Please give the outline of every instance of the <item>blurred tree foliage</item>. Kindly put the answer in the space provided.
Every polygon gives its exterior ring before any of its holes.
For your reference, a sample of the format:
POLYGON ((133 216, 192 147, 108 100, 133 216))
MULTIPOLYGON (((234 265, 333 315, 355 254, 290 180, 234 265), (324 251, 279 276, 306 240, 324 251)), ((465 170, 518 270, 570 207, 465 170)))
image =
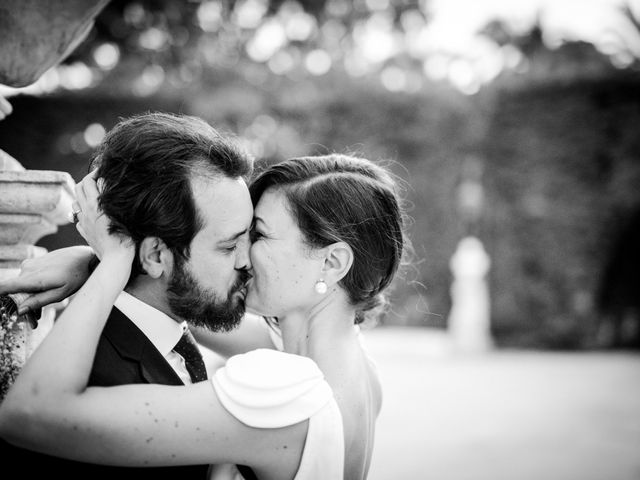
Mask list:
MULTIPOLYGON (((382 323, 446 328, 451 278, 448 262, 462 235, 479 235, 491 256, 492 327, 498 344, 553 348, 615 346, 613 330, 625 330, 626 339, 640 338, 633 298, 640 298, 632 272, 640 271, 637 259, 628 258, 634 267, 620 273, 617 247, 635 236, 632 218, 640 211, 640 148, 635 131, 640 115, 638 60, 618 50, 619 57, 605 55, 586 42, 570 42, 553 49, 544 44, 540 27, 516 35, 503 22, 490 22, 481 35, 518 61, 507 65, 497 77, 454 86, 425 75, 431 56, 444 54, 419 48, 419 34, 430 21, 425 0, 231 1, 112 1, 98 17, 91 35, 56 72, 60 88, 45 96, 13 98, 14 113, 0 124, 0 146, 29 168, 69 171, 77 181, 84 175, 91 150, 119 117, 153 109, 199 115, 219 128, 233 133, 262 164, 293 156, 335 151, 357 153, 388 164, 401 180, 408 209, 408 232, 414 248, 392 291, 393 307, 382 323), (607 285, 618 285, 625 294, 612 300, 607 285)), ((49 249, 81 241, 73 227, 66 227, 39 243, 49 249)))
POLYGON ((501 106, 494 111, 481 151, 486 164, 484 178, 487 194, 487 208, 483 220, 483 236, 494 263, 490 273, 495 335, 505 343, 560 348, 578 348, 589 346, 640 347, 640 259, 636 249, 630 248, 640 233, 640 141, 636 131, 640 116, 640 91, 637 74, 616 73, 606 77, 575 79, 571 82, 538 82, 501 89, 497 99, 501 106))
POLYGON ((153 93, 161 85, 178 89, 211 79, 227 68, 261 82, 266 72, 297 79, 326 73, 329 69, 347 69, 358 75, 377 71, 387 63, 399 63, 420 69, 425 52, 417 52, 413 56, 398 50, 403 38, 428 23, 422 1, 416 0, 373 1, 319 0, 237 0, 192 1, 166 0, 112 0, 98 17, 92 35, 66 60, 66 64, 82 63, 92 69, 94 85, 100 82, 105 89, 130 89, 134 94, 143 95, 153 93), (363 48, 363 40, 373 35, 383 35, 381 43, 363 48))
MULTIPOLYGON (((299 81, 321 77, 330 71, 347 72, 354 80, 377 75, 392 91, 417 91, 431 83, 424 76, 448 76, 442 69, 457 70, 459 74, 453 78, 466 93, 474 93, 502 70, 522 73, 529 61, 554 60, 564 62, 564 68, 573 72, 614 65, 637 70, 640 64, 630 39, 615 31, 607 33, 611 37, 608 54, 593 55, 578 42, 565 42, 562 46, 572 45, 570 55, 548 56, 541 26, 537 23, 529 32, 516 32, 502 20, 491 21, 478 33, 476 50, 493 55, 488 68, 484 60, 429 44, 430 2, 426 0, 194 0, 112 0, 99 16, 90 37, 66 60, 66 64, 87 68, 91 79, 81 87, 100 85, 104 90, 143 96, 164 90, 207 87, 225 81, 224 70, 229 70, 259 85, 269 76, 285 77, 299 81)), ((639 23, 627 4, 618 7, 630 27, 640 32, 639 23)))

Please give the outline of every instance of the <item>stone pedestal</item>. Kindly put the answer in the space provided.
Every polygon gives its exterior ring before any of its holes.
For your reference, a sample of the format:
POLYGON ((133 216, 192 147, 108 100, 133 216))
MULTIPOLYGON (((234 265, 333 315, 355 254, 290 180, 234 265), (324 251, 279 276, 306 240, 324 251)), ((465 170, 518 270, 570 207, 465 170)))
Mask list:
MULTIPOLYGON (((68 217, 74 195, 74 181, 68 173, 55 171, 25 170, 19 162, 0 150, 0 280, 18 275, 21 261, 46 253, 45 249, 34 245, 41 237, 57 232, 58 226, 69 222, 68 217)), ((56 310, 52 307, 45 307, 36 330, 22 322, 16 322, 7 317, 0 318, 0 400, 30 354, 44 337, 53 324, 56 310)))
POLYGON ((489 292, 486 277, 490 267, 490 260, 482 244, 478 238, 470 236, 462 239, 450 262, 451 270, 453 274, 453 281, 451 289, 452 305, 448 320, 448 328, 454 348, 460 353, 477 353, 484 352, 492 348, 493 344, 490 332, 490 303, 489 292))

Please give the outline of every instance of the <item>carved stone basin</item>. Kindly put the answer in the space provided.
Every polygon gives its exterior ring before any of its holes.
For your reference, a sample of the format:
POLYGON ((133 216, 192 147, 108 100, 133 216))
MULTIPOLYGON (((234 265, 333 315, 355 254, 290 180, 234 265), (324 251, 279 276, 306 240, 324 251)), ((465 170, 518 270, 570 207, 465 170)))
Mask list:
POLYGON ((60 62, 70 54, 86 36, 90 30, 98 13, 108 4, 109 0, 0 0, 0 78, 0 83, 12 87, 20 87, 32 84, 47 70, 60 62))
MULTIPOLYGON (((68 215, 73 200, 75 183, 67 172, 36 170, 26 170, 14 159, 0 150, 0 280, 18 275, 21 261, 46 253, 45 249, 34 245, 42 236, 57 232, 58 226, 69 222, 68 215)), ((0 401, 29 356, 52 327, 56 312, 54 307, 45 307, 35 330, 28 324, 17 321, 5 312, 0 312, 0 401)))

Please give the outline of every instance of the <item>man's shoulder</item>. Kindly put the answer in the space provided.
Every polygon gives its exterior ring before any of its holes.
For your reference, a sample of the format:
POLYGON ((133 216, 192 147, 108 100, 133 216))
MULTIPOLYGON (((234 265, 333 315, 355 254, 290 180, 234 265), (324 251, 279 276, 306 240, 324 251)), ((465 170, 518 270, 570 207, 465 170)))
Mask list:
MULTIPOLYGON (((104 386, 134 383, 143 383, 145 379, 142 370, 143 363, 148 363, 149 354, 151 343, 148 339, 135 325, 131 320, 114 306, 109 316, 100 338, 94 359, 90 380, 90 384, 96 386, 104 386)), ((163 360, 154 357, 153 361, 158 362, 163 360)))
POLYGON ((174 385, 179 385, 183 383, 166 359, 157 349, 148 337, 122 312, 114 306, 110 314, 100 339, 93 366, 90 381, 92 385, 104 386, 137 383, 154 383, 174 385))
POLYGON ((101 343, 107 342, 126 356, 131 356, 135 357, 139 356, 142 346, 145 346, 151 342, 144 333, 136 326, 134 322, 116 307, 113 306, 101 335, 101 343))

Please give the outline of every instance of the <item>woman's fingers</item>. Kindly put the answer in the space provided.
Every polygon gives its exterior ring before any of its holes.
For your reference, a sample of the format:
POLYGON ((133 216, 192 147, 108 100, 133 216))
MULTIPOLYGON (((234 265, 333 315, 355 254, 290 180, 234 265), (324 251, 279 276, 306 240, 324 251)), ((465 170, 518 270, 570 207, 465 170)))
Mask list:
POLYGON ((98 210, 98 199, 99 193, 96 181, 94 178, 93 173, 89 173, 82 181, 82 187, 85 198, 87 202, 92 208, 94 210, 98 210))
POLYGON ((65 299, 65 291, 63 287, 51 290, 48 290, 44 292, 36 293, 32 295, 18 305, 18 311, 20 315, 28 311, 35 311, 50 304, 59 302, 65 299))
POLYGON ((99 193, 102 193, 104 186, 104 179, 103 177, 97 178, 98 173, 98 169, 96 169, 91 172, 92 177, 97 180, 96 181, 96 185, 99 193))
POLYGON ((93 219, 97 218, 101 214, 98 203, 99 194, 97 184, 94 178, 95 172, 92 172, 84 177, 76 186, 76 201, 79 207, 82 211, 93 219))
POLYGON ((76 224, 76 228, 80 235, 91 245, 91 239, 86 236, 86 222, 94 223, 99 215, 97 201, 97 189, 95 185, 95 181, 90 174, 82 179, 75 187, 77 210, 81 211, 77 214, 78 221, 76 224))
POLYGON ((82 212, 78 217, 79 220, 75 227, 79 233, 94 250, 97 255, 101 260, 106 253, 124 248, 129 249, 134 253, 133 243, 129 237, 120 233, 113 234, 109 232, 111 223, 109 218, 103 212, 99 204, 99 187, 96 178, 97 171, 92 171, 83 178, 76 186, 76 200, 82 212))
POLYGON ((75 185, 75 200, 72 207, 75 213, 75 225, 76 229, 85 240, 89 243, 88 239, 87 239, 81 226, 82 221, 85 216, 87 209, 86 204, 84 200, 84 194, 82 188, 82 181, 75 185))
POLYGON ((77 210, 84 211, 86 210, 86 200, 84 192, 83 185, 84 179, 77 183, 75 187, 75 201, 74 203, 77 208, 77 210))
POLYGON ((28 275, 24 275, 0 281, 0 294, 20 293, 19 292, 25 293, 40 292, 48 287, 40 280, 32 278, 28 275))
POLYGON ((88 239, 83 228, 80 219, 75 225, 78 232, 85 240, 87 243, 87 244, 91 245, 90 239, 88 239))

